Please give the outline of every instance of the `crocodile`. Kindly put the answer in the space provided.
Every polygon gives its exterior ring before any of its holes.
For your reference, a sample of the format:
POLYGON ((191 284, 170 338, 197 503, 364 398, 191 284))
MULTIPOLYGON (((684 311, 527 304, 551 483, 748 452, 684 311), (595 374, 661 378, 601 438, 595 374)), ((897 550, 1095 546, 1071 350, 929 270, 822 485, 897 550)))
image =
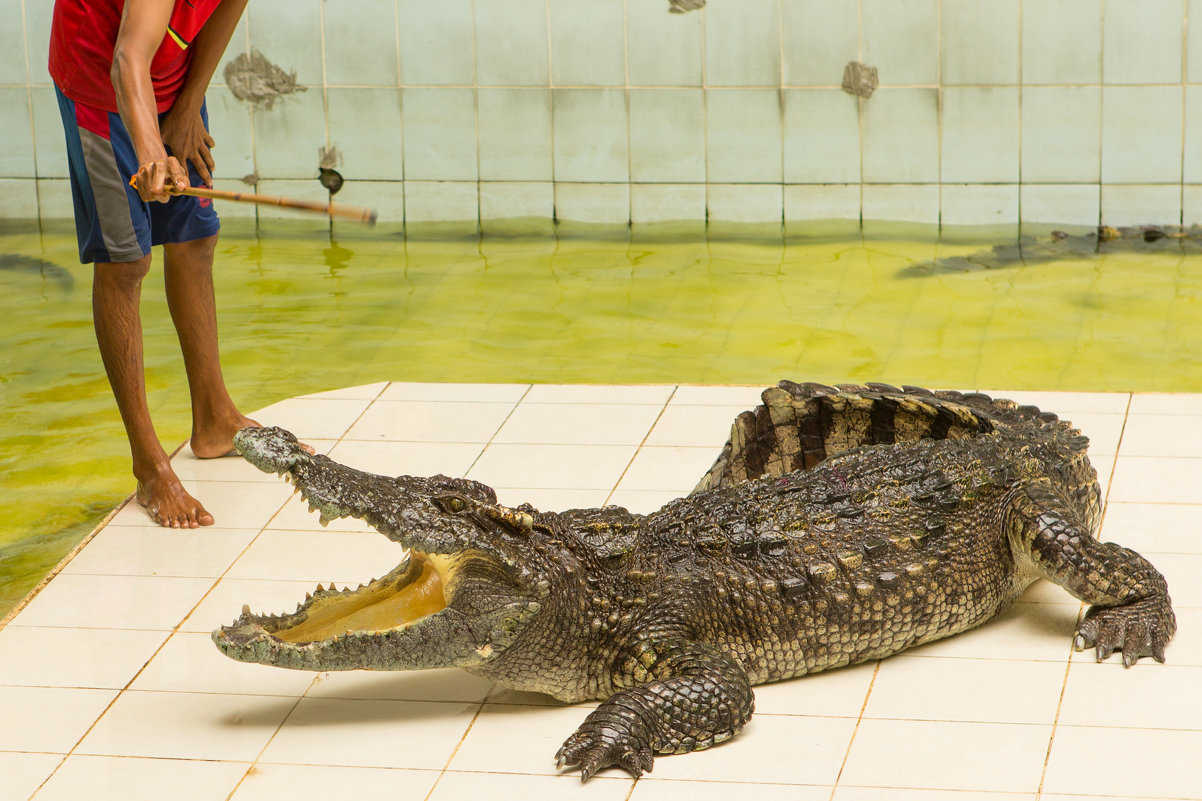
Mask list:
POLYGON ((1147 225, 1138 227, 1123 227, 1101 226, 1089 233, 1073 234, 1055 230, 1047 237, 1023 237, 1014 243, 994 245, 990 249, 959 256, 949 256, 910 265, 899 272, 900 277, 911 278, 1012 268, 1051 263, 1095 259, 1100 256, 1118 253, 1162 253, 1190 255, 1202 252, 1202 226, 1164 226, 1147 225))
POLYGON ((558 767, 578 766, 583 780, 611 765, 638 776, 652 768, 654 755, 700 750, 734 737, 753 715, 753 686, 873 660, 978 626, 1005 611, 1037 578, 1049 579, 1090 605, 1073 638, 1076 649, 1093 648, 1099 662, 1119 650, 1127 667, 1146 655, 1162 662, 1176 623, 1164 576, 1132 550, 1095 539, 1103 505, 1083 434, 1053 414, 989 396, 877 384, 828 386, 784 381, 762 393, 762 405, 735 418, 730 439, 693 492, 643 516, 615 506, 554 512, 500 505, 492 488, 465 478, 372 475, 305 452, 290 433, 278 428, 244 429, 235 438, 236 448, 259 469, 287 476, 323 520, 358 517, 408 549, 408 557, 390 573, 355 589, 318 586, 290 615, 243 614, 212 634, 218 648, 233 659, 306 670, 461 668, 509 688, 548 694, 564 702, 601 701, 557 752, 558 767))

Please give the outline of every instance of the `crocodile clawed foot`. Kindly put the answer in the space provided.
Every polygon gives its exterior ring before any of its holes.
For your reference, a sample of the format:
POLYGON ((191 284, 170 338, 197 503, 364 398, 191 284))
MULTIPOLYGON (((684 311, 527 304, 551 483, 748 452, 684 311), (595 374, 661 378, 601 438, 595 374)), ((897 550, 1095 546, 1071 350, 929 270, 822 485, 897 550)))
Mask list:
POLYGON ((1141 657, 1150 656, 1162 664, 1165 660, 1165 648, 1176 629, 1175 617, 1166 599, 1150 598, 1132 604, 1115 607, 1091 607, 1077 632, 1074 642, 1075 650, 1095 649, 1097 661, 1106 660, 1116 649, 1121 651, 1125 668, 1134 665, 1141 657))
POLYGON ((650 746, 619 724, 591 726, 587 723, 566 741, 556 754, 558 768, 579 765, 582 781, 586 781, 598 771, 611 766, 620 767, 636 778, 647 772, 651 772, 653 765, 653 755, 650 746))

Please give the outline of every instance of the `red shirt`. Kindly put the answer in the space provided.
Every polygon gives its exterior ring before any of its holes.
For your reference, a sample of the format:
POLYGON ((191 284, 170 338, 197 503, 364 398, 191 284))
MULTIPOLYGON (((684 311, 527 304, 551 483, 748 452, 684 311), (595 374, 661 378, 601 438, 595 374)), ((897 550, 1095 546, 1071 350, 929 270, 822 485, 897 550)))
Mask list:
MULTIPOLYGON (((49 72, 65 96, 80 103, 113 112, 118 111, 114 89, 111 80, 111 66, 125 0, 55 0, 49 54, 49 72)), ((183 85, 191 59, 190 44, 219 4, 221 0, 175 0, 167 32, 151 62, 151 76, 159 113, 171 107, 183 85)))

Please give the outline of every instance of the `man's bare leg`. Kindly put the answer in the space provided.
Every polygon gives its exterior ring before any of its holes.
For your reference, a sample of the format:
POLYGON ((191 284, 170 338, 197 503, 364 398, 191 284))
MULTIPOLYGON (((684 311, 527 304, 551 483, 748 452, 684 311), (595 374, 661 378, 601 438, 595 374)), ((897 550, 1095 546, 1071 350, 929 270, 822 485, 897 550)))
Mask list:
POLYGON ((130 442, 134 477, 138 480, 137 499, 159 525, 175 528, 193 528, 214 523, 214 519, 201 504, 186 492, 171 467, 169 458, 155 433, 148 409, 145 388, 142 330, 139 307, 142 280, 149 270, 151 258, 149 254, 138 261, 126 263, 99 263, 95 265, 93 291, 93 320, 100 352, 130 442))
POLYGON ((233 449, 233 436, 240 428, 259 424, 241 414, 227 391, 219 359, 216 311, 212 273, 217 234, 203 239, 165 245, 165 282, 168 305, 177 331, 187 374, 191 399, 192 421, 191 449, 198 458, 213 458, 230 454, 233 449))

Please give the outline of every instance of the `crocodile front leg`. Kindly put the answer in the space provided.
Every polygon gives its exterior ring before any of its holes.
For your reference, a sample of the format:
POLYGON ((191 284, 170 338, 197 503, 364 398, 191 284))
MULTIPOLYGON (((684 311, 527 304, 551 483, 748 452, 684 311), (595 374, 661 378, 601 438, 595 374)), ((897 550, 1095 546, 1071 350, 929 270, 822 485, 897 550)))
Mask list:
POLYGON ((703 749, 731 738, 746 724, 753 712, 754 700, 749 679, 741 667, 713 646, 682 639, 643 640, 616 665, 615 686, 625 687, 593 711, 556 754, 559 767, 579 764, 584 781, 604 767, 619 766, 637 777, 652 770, 653 753, 683 753, 703 749))
POLYGON ((1140 657, 1151 656, 1159 662, 1164 662, 1166 645, 1177 629, 1165 578, 1142 555, 1113 543, 1103 543, 1094 538, 1067 502, 1048 486, 1025 487, 1014 500, 1010 532, 1012 544, 1031 559, 1040 575, 1063 587, 1076 597, 1091 605, 1073 641, 1078 651, 1093 646, 1098 661, 1104 660, 1116 650, 1121 650, 1125 667, 1132 666, 1140 657))

